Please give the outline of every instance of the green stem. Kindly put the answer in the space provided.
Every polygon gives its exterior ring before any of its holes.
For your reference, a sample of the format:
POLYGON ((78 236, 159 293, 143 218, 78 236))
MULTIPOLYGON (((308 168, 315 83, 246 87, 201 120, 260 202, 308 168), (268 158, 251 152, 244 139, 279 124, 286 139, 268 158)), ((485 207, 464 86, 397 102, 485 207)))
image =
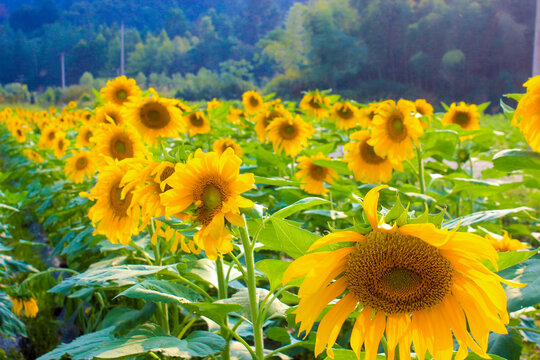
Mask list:
POLYGON ((263 360, 264 354, 263 331, 259 316, 258 297, 256 286, 254 254, 254 245, 250 241, 247 225, 244 214, 243 216, 244 226, 239 228, 240 236, 244 250, 247 274, 246 284, 248 288, 250 311, 250 316, 253 326, 254 340, 257 360, 263 360))
POLYGON ((531 328, 527 327, 514 327, 514 329, 519 330, 527 331, 536 333, 540 334, 540 330, 538 329, 531 328))
MULTIPOLYGON (((223 266, 223 260, 219 255, 216 261, 216 265, 218 281, 218 299, 227 299, 227 292, 228 286, 227 281, 225 277, 223 266)), ((225 338, 226 342, 226 346, 221 353, 222 357, 222 360, 230 360, 230 338, 229 336, 225 338)), ((228 328, 228 319, 226 315, 222 327, 222 331, 224 330, 223 328, 228 328)))
POLYGON ((295 158, 292 158, 291 167, 291 180, 294 181, 295 177, 296 170, 295 169, 295 158))
POLYGON ((146 252, 139 247, 135 242, 136 241, 131 240, 131 241, 130 245, 133 247, 142 254, 146 261, 149 265, 153 265, 153 263, 149 257, 147 256, 146 252))
POLYGON ((193 317, 182 329, 180 333, 179 333, 177 337, 181 339, 185 334, 190 327, 197 321, 197 317, 193 317))
POLYGON ((167 334, 171 334, 170 333, 169 316, 168 311, 168 306, 167 302, 162 304, 163 308, 163 312, 162 314, 163 318, 162 320, 164 328, 167 334))
POLYGON ((385 354, 386 355, 386 359, 388 359, 388 348, 386 339, 384 335, 383 335, 381 339, 381 343, 382 343, 385 354))
POLYGON ((420 190, 422 194, 425 194, 425 185, 424 166, 422 156, 421 144, 420 144, 416 147, 418 162, 418 174, 420 186, 420 190))
POLYGON ((179 314, 178 307, 177 305, 173 305, 172 308, 172 330, 172 334, 178 334, 179 332, 179 314))

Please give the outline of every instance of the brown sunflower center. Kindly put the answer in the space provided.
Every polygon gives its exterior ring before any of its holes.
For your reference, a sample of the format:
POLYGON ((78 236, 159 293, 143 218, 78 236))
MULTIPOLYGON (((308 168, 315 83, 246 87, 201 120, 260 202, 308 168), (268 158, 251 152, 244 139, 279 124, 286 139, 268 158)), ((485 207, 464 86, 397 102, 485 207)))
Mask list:
POLYGON ((466 112, 457 111, 455 115, 453 120, 455 121, 453 122, 459 125, 464 126, 468 124, 470 120, 469 114, 466 112))
POLYGON ((127 93, 124 89, 120 89, 122 90, 117 91, 116 95, 119 100, 123 100, 122 101, 127 99, 127 93))
POLYGON ((57 148, 62 151, 63 150, 65 146, 65 142, 61 139, 60 139, 57 144, 57 148))
POLYGON ((320 102, 321 102, 318 97, 312 97, 309 101, 308 103, 311 108, 313 109, 317 109, 317 110, 321 108, 320 102))
POLYGON ((406 139, 408 134, 407 129, 404 124, 404 119, 402 115, 397 112, 393 112, 395 113, 391 114, 387 122, 387 128, 388 134, 390 138, 393 142, 400 142, 406 139))
POLYGON ((204 226, 208 225, 216 214, 221 210, 224 202, 226 202, 230 195, 228 184, 221 178, 217 175, 209 176, 200 180, 199 185, 195 187, 193 194, 194 201, 200 201, 201 204, 197 210, 197 218, 201 223, 204 226))
MULTIPOLYGON (((162 182, 166 180, 168 178, 174 173, 175 169, 173 166, 169 166, 165 168, 164 168, 161 174, 160 175, 160 181, 162 182)), ((170 185, 166 184, 164 189, 163 192, 165 192, 173 188, 170 185)))
POLYGON ((189 120, 191 125, 195 127, 203 127, 204 123, 204 119, 200 115, 196 113, 193 113, 189 115, 189 120))
POLYGON ((88 164, 88 160, 85 156, 78 158, 75 164, 75 168, 78 170, 82 170, 86 169, 86 168, 88 164))
POLYGON ((319 165, 311 164, 309 168, 309 173, 311 178, 315 180, 319 181, 323 180, 326 176, 328 172, 328 169, 319 165))
POLYGON ((296 138, 298 134, 298 130, 296 126, 287 122, 280 126, 279 131, 280 136, 282 139, 289 140, 296 138))
POLYGON ((17 129, 16 132, 19 137, 22 137, 23 136, 23 132, 19 129, 17 129))
POLYGON ((52 131, 48 133, 47 138, 52 141, 53 139, 54 141, 55 136, 55 132, 53 131, 52 131))
POLYGON ((122 196, 122 187, 120 187, 120 179, 111 186, 109 196, 109 204, 112 211, 116 217, 127 217, 127 211, 130 205, 133 196, 132 191, 129 191, 123 199, 122 196))
POLYGON ((376 154, 373 147, 367 143, 366 139, 360 146, 360 154, 363 160, 367 163, 376 165, 384 162, 385 160, 386 159, 382 158, 376 154))
POLYGON ((453 268, 449 260, 442 256, 437 248, 428 244, 416 237, 403 235, 398 232, 393 234, 382 232, 372 232, 367 235, 367 240, 356 245, 355 251, 348 256, 345 274, 348 290, 365 306, 369 306, 378 311, 383 311, 388 314, 407 313, 428 309, 442 302, 450 291, 453 279, 453 268))
POLYGON ((352 110, 349 106, 343 105, 342 107, 338 109, 336 113, 339 118, 345 120, 349 120, 353 118, 354 116, 354 114, 352 110))
POLYGON ((171 117, 165 106, 159 103, 155 102, 151 102, 142 106, 140 111, 140 115, 142 123, 146 128, 155 129, 160 129, 165 127, 171 122, 171 117))
POLYGON ((85 135, 85 138, 87 142, 90 142, 90 139, 93 135, 92 131, 88 130, 85 135))
POLYGON ((122 133, 117 133, 111 138, 110 143, 110 151, 111 157, 116 158, 114 159, 122 160, 126 158, 130 158, 134 156, 133 142, 131 140, 126 134, 122 133))
POLYGON ((106 123, 111 121, 111 119, 113 124, 119 125, 120 123, 118 114, 114 112, 108 111, 110 112, 105 113, 105 121, 106 123))
POLYGON ((258 99, 254 96, 250 96, 249 100, 249 104, 253 107, 258 107, 260 103, 258 99))

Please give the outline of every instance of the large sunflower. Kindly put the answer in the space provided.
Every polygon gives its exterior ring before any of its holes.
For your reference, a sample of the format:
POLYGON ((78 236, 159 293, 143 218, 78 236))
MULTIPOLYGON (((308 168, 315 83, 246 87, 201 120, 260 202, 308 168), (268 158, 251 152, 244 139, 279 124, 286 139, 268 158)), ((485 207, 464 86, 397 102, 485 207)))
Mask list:
POLYGON ((363 203, 365 213, 373 230, 364 236, 354 231, 338 232, 322 237, 311 246, 307 254, 295 260, 284 273, 283 283, 287 284, 294 278, 305 277, 298 292, 300 300, 296 313, 296 321, 300 323, 300 331, 308 333, 329 302, 343 295, 322 318, 316 336, 315 357, 326 349, 328 357, 334 358, 333 346, 345 321, 359 307, 360 312, 354 324, 350 338, 351 347, 358 357, 367 360, 375 359, 381 338, 386 333, 388 358, 393 360, 397 346, 402 358, 410 359, 410 347, 412 342, 418 358, 423 360, 427 349, 434 359, 451 359, 453 354, 453 333, 459 347, 456 359, 464 359, 468 354, 467 348, 486 358, 489 332, 506 333, 505 325, 509 320, 506 308, 506 294, 500 283, 516 285, 503 279, 486 268, 481 261, 489 261, 495 265, 498 254, 490 244, 478 235, 441 229, 429 223, 388 226, 377 214, 379 191, 384 185, 372 189, 366 196, 363 203), (330 243, 350 243, 345 247, 328 251, 314 251, 330 243), (365 356, 361 357, 362 344, 365 348, 365 356))
POLYGON ((138 132, 128 125, 120 126, 113 124, 104 124, 97 130, 92 140, 96 144, 94 148, 95 153, 104 155, 113 159, 122 160, 128 158, 145 158, 149 155, 147 148, 142 141, 138 132))
POLYGON ((522 85, 527 88, 526 93, 520 100, 517 106, 512 120, 512 124, 519 127, 520 130, 523 134, 527 143, 531 148, 532 150, 540 153, 540 76, 533 77, 522 85))
POLYGON ((242 98, 242 103, 245 109, 248 114, 255 114, 261 112, 264 108, 264 102, 261 96, 257 91, 251 90, 243 93, 242 98))
POLYGON ((277 103, 268 107, 263 111, 256 115, 255 119, 254 119, 256 123, 254 128, 256 132, 258 140, 262 143, 266 141, 267 135, 267 129, 274 119, 279 118, 292 119, 293 115, 289 111, 285 109, 281 103, 277 103))
POLYGON ((89 217, 96 228, 93 234, 103 234, 114 244, 119 242, 125 245, 131 241, 131 236, 139 233, 140 207, 132 205, 133 194, 132 190, 128 191, 124 191, 124 187, 121 185, 124 174, 128 172, 130 162, 126 160, 120 162, 107 158, 106 165, 101 168, 98 174, 98 180, 96 184, 89 193, 80 193, 81 196, 87 197, 91 200, 97 200, 95 204, 89 210, 89 217))
POLYGON ((376 154, 381 157, 388 157, 391 162, 397 163, 414 157, 414 145, 422 134, 423 130, 419 120, 414 116, 415 108, 413 103, 406 100, 400 99, 397 104, 393 100, 389 100, 379 105, 372 124, 371 133, 371 138, 367 143, 373 147, 376 154))
POLYGON ((254 186, 254 177, 252 173, 239 175, 241 160, 235 155, 233 149, 226 149, 222 156, 214 152, 205 153, 199 148, 186 164, 176 164, 175 172, 164 182, 172 188, 161 194, 162 202, 165 206, 167 215, 174 215, 183 211, 192 205, 196 206, 195 217, 202 227, 194 236, 195 244, 206 252, 208 259, 216 259, 219 253, 223 254, 232 250, 231 235, 225 227, 225 220, 237 226, 244 226, 244 222, 239 209, 253 206, 253 202, 239 195, 249 190, 254 186))
POLYGON ((75 183, 82 183, 85 177, 89 179, 95 174, 96 168, 95 159, 89 151, 83 150, 77 151, 79 152, 74 152, 72 156, 68 159, 65 166, 64 171, 67 177, 75 183))
POLYGON ((298 155, 302 149, 308 145, 308 139, 313 135, 314 131, 310 123, 306 122, 298 115, 296 117, 287 119, 288 118, 275 118, 266 130, 267 134, 267 142, 271 141, 275 152, 280 153, 283 151, 289 156, 294 157, 298 155))
POLYGON ((180 132, 185 130, 185 125, 182 113, 176 105, 177 103, 173 100, 157 96, 150 97, 138 97, 127 103, 126 103, 122 114, 126 121, 135 127, 139 132, 144 140, 154 144, 159 137, 177 137, 180 132))
POLYGON ((331 111, 330 116, 332 120, 336 121, 339 129, 344 129, 346 130, 357 126, 361 118, 361 115, 359 109, 348 101, 344 102, 338 102, 333 105, 331 111))
POLYGON ((357 140, 346 144, 343 148, 345 152, 344 161, 348 163, 348 167, 353 173, 356 179, 362 182, 373 183, 388 182, 392 177, 392 172, 394 167, 402 171, 400 163, 392 164, 387 157, 381 157, 376 154, 372 146, 367 143, 371 137, 368 130, 363 130, 353 133, 350 137, 351 140, 357 140))
POLYGON ((136 85, 136 81, 133 79, 129 79, 124 76, 120 76, 113 80, 109 80, 104 88, 100 91, 106 102, 121 106, 126 102, 127 102, 129 97, 134 96, 139 96, 141 92, 140 88, 136 85))
POLYGON ((336 171, 327 167, 314 164, 313 161, 323 159, 330 160, 320 152, 317 155, 309 157, 305 156, 298 157, 298 167, 299 171, 295 175, 302 181, 301 188, 308 193, 316 195, 325 195, 329 190, 324 187, 324 182, 331 184, 334 184, 334 179, 338 177, 338 175, 336 171))
POLYGON ((242 158, 243 154, 242 149, 233 139, 227 138, 222 138, 224 139, 219 139, 214 142, 213 147, 213 151, 219 154, 220 156, 227 148, 231 148, 235 151, 234 152, 237 157, 242 158))
POLYGON ((460 102, 459 104, 453 103, 451 105, 441 120, 442 124, 445 125, 456 124, 466 130, 476 130, 480 129, 479 122, 480 113, 479 113, 476 105, 474 104, 468 105, 464 102, 460 102))
POLYGON ((209 133, 211 129, 209 120, 202 111, 192 111, 185 115, 184 117, 187 127, 189 131, 189 135, 192 136, 199 134, 204 134, 209 133))
POLYGON ((315 91, 316 92, 310 92, 304 95, 299 104, 300 109, 305 110, 308 115, 318 118, 327 118, 329 115, 330 99, 319 92, 315 91))

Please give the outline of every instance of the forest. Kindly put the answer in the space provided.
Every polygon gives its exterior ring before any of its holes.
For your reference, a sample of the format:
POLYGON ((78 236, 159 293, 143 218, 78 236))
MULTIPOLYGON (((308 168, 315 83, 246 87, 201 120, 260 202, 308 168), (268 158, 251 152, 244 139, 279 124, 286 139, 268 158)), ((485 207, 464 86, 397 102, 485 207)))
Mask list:
POLYGON ((120 75, 120 23, 125 23, 125 74, 136 79, 142 87, 153 87, 171 96, 188 100, 237 98, 245 91, 254 89, 291 99, 301 99, 303 90, 326 89, 360 101, 376 101, 384 98, 423 97, 434 103, 467 100, 478 103, 490 101, 497 106, 499 94, 522 91, 521 84, 530 76, 534 25, 534 0, 318 0, 304 1, 280 0, 188 1, 184 0, 134 1, 37 0, 33 1, 4 0, 0 5, 0 83, 4 86, 0 92, 7 101, 21 99, 10 95, 20 92, 24 84, 45 102, 77 100, 92 93, 91 89, 104 86, 105 79, 120 75), (61 83, 60 56, 64 52, 67 89, 62 98, 58 88, 61 83))

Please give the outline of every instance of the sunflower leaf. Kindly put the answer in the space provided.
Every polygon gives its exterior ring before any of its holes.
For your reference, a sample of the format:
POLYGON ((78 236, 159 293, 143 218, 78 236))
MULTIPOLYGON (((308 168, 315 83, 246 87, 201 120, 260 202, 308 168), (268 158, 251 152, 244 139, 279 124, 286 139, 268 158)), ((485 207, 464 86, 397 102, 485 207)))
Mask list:
POLYGON ((313 161, 313 164, 335 170, 338 174, 345 175, 349 175, 353 173, 349 170, 348 165, 346 162, 337 160, 319 159, 313 161))
POLYGON ((533 151, 524 150, 516 149, 506 149, 495 154, 492 159, 494 167, 499 170, 510 171, 528 169, 540 169, 540 154, 533 151))
POLYGON ((510 209, 492 210, 482 211, 473 213, 469 215, 451 220, 442 224, 443 228, 453 229, 459 225, 464 227, 470 225, 483 222, 492 220, 503 217, 507 215, 519 212, 526 211, 534 211, 534 209, 527 207, 524 206, 516 208, 510 209))
POLYGON ((286 207, 281 209, 270 216, 270 218, 275 218, 284 219, 293 214, 306 209, 319 205, 329 203, 330 201, 325 199, 314 197, 307 197, 296 202, 286 207))

